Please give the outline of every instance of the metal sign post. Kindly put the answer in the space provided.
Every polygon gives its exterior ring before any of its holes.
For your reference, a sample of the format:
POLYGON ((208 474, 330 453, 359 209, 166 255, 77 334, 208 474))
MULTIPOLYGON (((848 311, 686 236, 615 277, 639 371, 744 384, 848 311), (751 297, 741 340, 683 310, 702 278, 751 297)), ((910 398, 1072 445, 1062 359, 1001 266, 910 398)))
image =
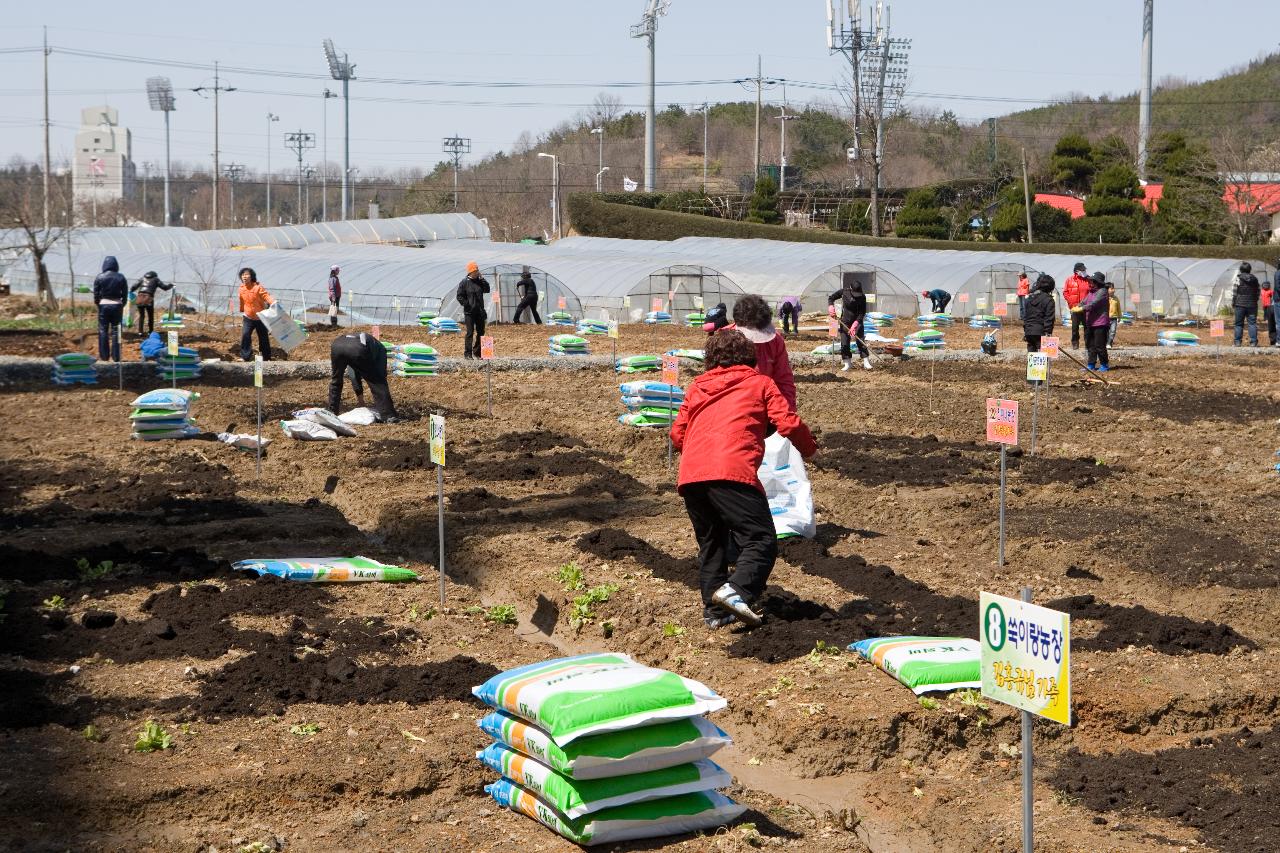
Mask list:
POLYGON ((1006 450, 1008 445, 1016 445, 1018 441, 1018 402, 994 398, 986 398, 986 433, 988 442, 1000 443, 1000 480, 998 566, 1005 566, 1006 512, 1007 455, 1006 450))
POLYGON ((1047 405, 1051 400, 1052 395, 1051 386, 1052 363, 1059 357, 1060 351, 1059 337, 1049 336, 1042 338, 1041 347, 1041 351, 1049 358, 1049 363, 1046 368, 1045 384, 1046 398, 1047 405))
MULTIPOLYGON (((1221 339, 1225 336, 1225 321, 1221 319, 1210 319, 1209 337, 1221 339)), ((1220 340, 1215 347, 1216 353, 1216 357, 1220 362, 1222 348, 1220 340)))
POLYGON ((481 358, 485 363, 485 367, 487 390, 487 412, 489 417, 493 417, 492 402, 492 360, 494 356, 494 339, 490 336, 481 336, 481 358))
POLYGON ((122 324, 117 324, 116 331, 116 344, 119 358, 117 359, 118 373, 118 386, 119 390, 123 391, 123 354, 122 331, 122 324))
POLYGON ((608 336, 611 341, 612 353, 612 357, 615 367, 617 363, 617 345, 619 338, 619 327, 618 320, 611 318, 608 322, 608 336))
POLYGON ((438 559, 440 606, 442 610, 445 606, 446 596, 446 576, 443 495, 443 472, 446 460, 445 437, 445 418, 439 414, 431 414, 429 422, 429 435, 430 461, 436 465, 437 475, 438 519, 438 559))
POLYGON ((257 400, 257 436, 256 467, 255 476, 260 476, 261 470, 262 446, 262 400, 263 378, 263 358, 260 353, 255 355, 254 372, 253 377, 257 400))
POLYGON ((179 352, 179 345, 178 332, 172 330, 167 333, 167 352, 170 357, 170 370, 172 381, 172 387, 176 390, 177 365, 176 358, 179 352))
POLYGON ((1027 353, 1027 380, 1033 384, 1033 412, 1030 453, 1033 457, 1036 452, 1036 448, 1038 413, 1038 400, 1040 388, 1047 377, 1049 360, 1046 354, 1038 352, 1027 353))
MULTIPOLYGON (((679 383, 679 356, 665 355, 662 358, 662 382, 668 386, 668 412, 672 411, 674 398, 674 387, 679 383)), ((670 468, 672 464, 673 448, 670 436, 670 429, 667 429, 667 467, 670 468)))

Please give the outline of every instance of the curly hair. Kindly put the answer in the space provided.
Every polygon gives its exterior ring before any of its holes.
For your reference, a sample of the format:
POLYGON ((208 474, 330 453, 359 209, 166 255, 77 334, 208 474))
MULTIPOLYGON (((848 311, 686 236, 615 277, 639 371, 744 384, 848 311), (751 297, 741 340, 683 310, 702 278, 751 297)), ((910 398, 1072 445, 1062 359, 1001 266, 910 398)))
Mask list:
POLYGON ((769 306, 761 296, 750 294, 741 298, 735 303, 732 314, 734 323, 743 327, 759 330, 767 328, 772 323, 772 312, 769 306))
POLYGON ((737 329, 722 329, 709 336, 705 345, 704 366, 708 370, 720 367, 727 367, 741 365, 756 366, 755 346, 737 329))
POLYGON ((257 282, 256 271, 252 268, 247 266, 240 269, 237 275, 238 279, 247 272, 250 276, 250 282, 257 282))

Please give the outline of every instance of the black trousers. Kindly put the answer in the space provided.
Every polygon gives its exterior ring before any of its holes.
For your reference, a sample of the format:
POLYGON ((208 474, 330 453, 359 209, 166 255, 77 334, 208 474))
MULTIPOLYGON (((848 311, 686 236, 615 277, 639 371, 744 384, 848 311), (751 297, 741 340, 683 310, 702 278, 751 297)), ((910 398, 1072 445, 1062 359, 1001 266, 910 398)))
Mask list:
POLYGON ((713 593, 726 582, 732 584, 750 604, 759 598, 766 586, 777 557, 778 550, 775 527, 766 496, 758 489, 742 483, 727 481, 708 481, 684 486, 682 493, 699 547, 699 583, 704 606, 710 606, 713 593), (740 549, 734 572, 730 575, 728 569, 731 545, 740 549))
POLYGON ((1039 352, 1041 348, 1041 340, 1042 336, 1038 335, 1023 335, 1026 343, 1027 352, 1039 352))
POLYGON ((780 311, 784 335, 793 332, 798 334, 799 313, 792 304, 788 303, 782 306, 780 311))
POLYGON ((257 333, 259 349, 265 362, 271 360, 271 349, 269 339, 269 333, 265 325, 261 320, 244 317, 242 324, 242 334, 240 344, 240 353, 242 360, 247 362, 253 359, 252 339, 253 333, 257 333))
POLYGON ((1275 302, 1273 300, 1273 304, 1266 306, 1263 310, 1268 333, 1268 340, 1270 345, 1275 346, 1277 343, 1278 321, 1275 302))
POLYGON ((865 342, 862 324, 858 321, 857 335, 851 339, 848 329, 853 323, 841 324, 839 334, 840 354, 842 358, 848 360, 852 358, 852 350, 851 343, 856 342, 860 358, 869 358, 869 350, 865 342))
MULTIPOLYGON (((338 311, 336 310, 330 317, 330 323, 331 327, 336 327, 338 324, 338 311)), ((340 302, 341 296, 339 296, 335 299, 331 299, 331 305, 336 309, 340 309, 340 302)))
POLYGON ((1109 367, 1107 347, 1107 341, 1110 329, 1109 324, 1105 326, 1087 327, 1085 336, 1088 355, 1088 363, 1090 367, 1100 366, 1109 367))
POLYGON ((517 306, 513 322, 518 324, 522 322, 521 318, 527 308, 531 312, 533 324, 542 325, 542 320, 537 309, 537 295, 524 297, 520 300, 517 306))
POLYGON ((465 317, 464 357, 469 358, 479 358, 481 354, 481 339, 485 331, 487 317, 483 310, 475 313, 467 312, 465 317))
POLYGON ((148 334, 154 330, 154 304, 146 304, 144 305, 135 305, 138 311, 137 325, 139 334, 148 334), (145 331, 144 328, 144 319, 145 321, 145 331))
POLYGON ((1084 323, 1084 311, 1070 311, 1071 321, 1071 344, 1072 348, 1078 348, 1080 344, 1081 333, 1083 329, 1087 347, 1088 329, 1084 323))
POLYGON ((328 410, 338 415, 341 401, 343 381, 348 367, 354 374, 352 382, 357 398, 361 398, 361 382, 368 385, 372 398, 372 408, 381 418, 398 417, 388 386, 385 360, 380 363, 369 346, 361 343, 358 337, 343 336, 334 340, 331 346, 331 379, 328 398, 328 410))

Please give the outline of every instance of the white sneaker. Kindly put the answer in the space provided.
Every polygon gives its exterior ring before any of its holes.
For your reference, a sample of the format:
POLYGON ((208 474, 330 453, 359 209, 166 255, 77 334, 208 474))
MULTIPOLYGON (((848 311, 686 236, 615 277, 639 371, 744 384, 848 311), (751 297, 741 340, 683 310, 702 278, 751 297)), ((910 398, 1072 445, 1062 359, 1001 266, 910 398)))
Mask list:
POLYGON ((842 363, 841 371, 848 371, 851 366, 851 360, 844 360, 842 363))
POLYGON ((872 365, 869 358, 864 358, 862 361, 862 365, 865 370, 872 370, 872 365))

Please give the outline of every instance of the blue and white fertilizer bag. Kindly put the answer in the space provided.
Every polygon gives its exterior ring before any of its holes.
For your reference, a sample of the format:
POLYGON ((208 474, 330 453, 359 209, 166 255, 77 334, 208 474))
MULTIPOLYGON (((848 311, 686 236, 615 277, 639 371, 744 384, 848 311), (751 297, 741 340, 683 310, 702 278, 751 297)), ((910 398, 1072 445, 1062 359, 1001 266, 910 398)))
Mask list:
POLYGON ((816 535, 816 526, 811 488, 801 454, 788 439, 777 432, 765 439, 765 455, 757 474, 764 487, 774 521, 777 538, 801 537, 812 538, 816 535))

